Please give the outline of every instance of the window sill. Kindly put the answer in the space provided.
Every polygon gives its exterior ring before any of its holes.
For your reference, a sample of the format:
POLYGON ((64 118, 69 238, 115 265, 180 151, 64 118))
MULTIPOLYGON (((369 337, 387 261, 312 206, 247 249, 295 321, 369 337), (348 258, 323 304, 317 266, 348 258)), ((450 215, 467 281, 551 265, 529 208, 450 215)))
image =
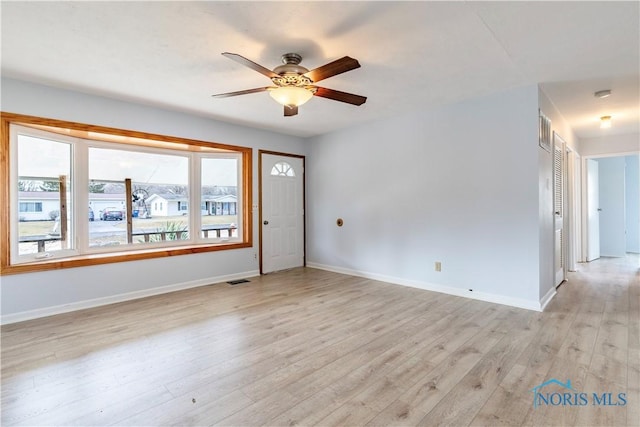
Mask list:
POLYGON ((112 252, 104 254, 95 254, 70 257, 62 259, 51 259, 43 260, 22 264, 4 265, 0 266, 0 276, 72 268, 106 264, 159 258, 202 253, 253 247, 251 243, 243 242, 238 243, 216 244, 217 245, 205 244, 192 245, 170 248, 147 249, 134 251, 120 252, 112 252))

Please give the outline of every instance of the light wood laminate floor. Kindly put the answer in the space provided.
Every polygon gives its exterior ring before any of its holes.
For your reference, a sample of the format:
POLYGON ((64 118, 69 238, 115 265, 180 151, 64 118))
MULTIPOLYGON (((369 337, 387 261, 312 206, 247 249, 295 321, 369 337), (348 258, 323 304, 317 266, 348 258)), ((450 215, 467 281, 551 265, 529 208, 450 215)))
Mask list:
POLYGON ((344 426, 435 425, 472 426, 525 425, 640 425, 640 284, 637 255, 621 259, 604 259, 579 266, 543 314, 312 269, 298 269, 251 279, 250 283, 234 286, 219 284, 10 325, 2 326, 1 425, 213 425, 247 426, 336 425, 344 426), (532 388, 552 378, 563 382, 569 379, 575 392, 626 393, 626 406, 587 405, 583 406, 541 405, 534 409, 532 388))

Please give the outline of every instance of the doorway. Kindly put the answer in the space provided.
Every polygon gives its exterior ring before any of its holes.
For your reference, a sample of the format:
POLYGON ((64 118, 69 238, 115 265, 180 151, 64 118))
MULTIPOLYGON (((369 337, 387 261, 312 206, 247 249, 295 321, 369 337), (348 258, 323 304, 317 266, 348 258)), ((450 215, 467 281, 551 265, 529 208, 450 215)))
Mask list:
POLYGON ((557 288, 566 278, 566 274, 567 234, 565 220, 566 192, 566 165, 568 156, 566 154, 566 143, 555 131, 553 134, 553 184, 554 192, 553 196, 554 220, 554 262, 555 280, 554 284, 557 288))
POLYGON ((640 253, 639 235, 640 213, 639 201, 640 197, 640 179, 638 178, 639 158, 638 154, 617 154, 606 156, 593 157, 585 160, 585 170, 586 196, 584 213, 586 226, 585 232, 586 240, 583 253, 585 261, 592 261, 602 256, 607 257, 624 257, 628 253, 640 253))
POLYGON ((586 245, 587 243, 586 257, 586 261, 590 262, 600 257, 600 220, 599 216, 600 212, 599 203, 599 165, 597 161, 593 159, 586 159, 586 183, 587 181, 586 202, 587 207, 586 209, 587 217, 586 222, 587 228, 586 245))
POLYGON ((260 253, 260 270, 261 274, 304 266, 305 262, 305 219, 304 215, 305 197, 304 167, 305 163, 305 156, 259 150, 259 182, 260 198, 259 221, 260 253))

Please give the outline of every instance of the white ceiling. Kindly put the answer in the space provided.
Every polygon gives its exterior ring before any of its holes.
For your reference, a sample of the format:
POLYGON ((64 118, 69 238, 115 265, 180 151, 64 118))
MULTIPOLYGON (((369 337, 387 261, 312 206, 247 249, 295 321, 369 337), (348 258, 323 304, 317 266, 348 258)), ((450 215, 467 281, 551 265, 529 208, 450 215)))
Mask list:
POLYGON ((167 108, 249 126, 301 136, 310 136, 407 112, 426 109, 519 86, 539 83, 579 137, 639 132, 640 112, 640 12, 637 2, 191 2, 2 2, 2 76, 9 77, 167 108), (271 85, 266 77, 219 54, 226 51, 240 54, 270 69, 279 65, 282 53, 295 52, 303 56, 302 65, 312 69, 346 55, 357 58, 363 67, 322 81, 321 86, 367 96, 367 102, 359 107, 317 97, 300 107, 299 116, 283 117, 283 110, 266 92, 216 100, 209 95, 271 85), (613 128, 606 131, 599 129, 598 117, 613 115, 613 128), (594 91, 611 88, 613 96, 596 100, 594 91))

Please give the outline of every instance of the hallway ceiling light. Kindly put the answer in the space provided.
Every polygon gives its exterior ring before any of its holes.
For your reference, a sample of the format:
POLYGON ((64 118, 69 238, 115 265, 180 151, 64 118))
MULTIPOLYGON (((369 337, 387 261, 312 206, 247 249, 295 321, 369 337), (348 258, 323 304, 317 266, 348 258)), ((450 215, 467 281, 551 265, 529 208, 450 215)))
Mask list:
POLYGON ((610 128, 612 124, 611 121, 611 116, 602 116, 600 119, 600 127, 601 129, 610 128))
POLYGON ((605 98, 611 95, 611 90, 601 90, 594 93, 594 96, 598 98, 605 98))

